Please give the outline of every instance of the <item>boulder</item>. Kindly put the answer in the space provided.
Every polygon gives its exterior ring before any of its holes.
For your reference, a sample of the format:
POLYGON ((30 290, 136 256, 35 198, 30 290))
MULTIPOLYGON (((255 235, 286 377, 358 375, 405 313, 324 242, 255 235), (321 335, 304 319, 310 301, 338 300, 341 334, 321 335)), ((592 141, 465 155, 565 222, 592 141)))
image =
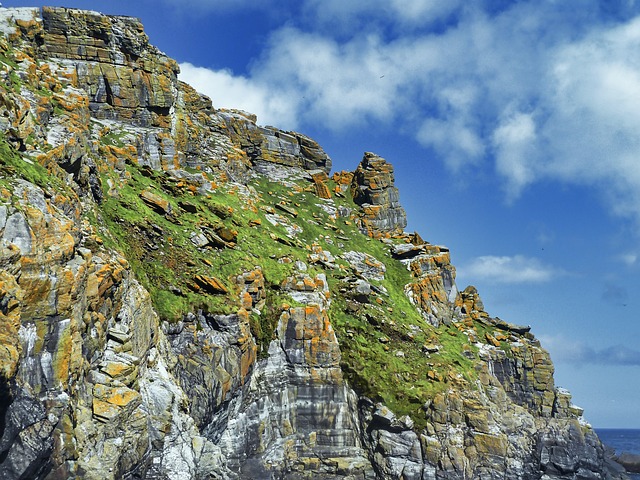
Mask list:
POLYGON ((163 215, 171 213, 172 209, 170 203, 165 199, 161 196, 157 194, 147 190, 140 193, 140 197, 144 202, 147 205, 151 208, 156 212, 163 215))
POLYGON ((640 473, 640 455, 636 454, 628 453, 623 453, 617 456, 615 460, 626 469, 627 472, 632 473, 640 473))
POLYGON ((214 277, 207 276, 203 275, 197 275, 193 278, 194 282, 191 286, 195 291, 203 291, 210 294, 227 294, 229 291, 220 280, 214 277))
POLYGON ((314 140, 298 132, 286 132, 270 126, 265 127, 257 125, 255 116, 250 116, 234 110, 225 110, 217 113, 224 123, 233 143, 239 146, 251 161, 265 161, 285 167, 293 167, 305 170, 322 170, 328 173, 331 169, 332 160, 314 140))
POLYGON ((328 177, 325 171, 320 170, 318 171, 311 172, 311 177, 314 183, 315 191, 317 196, 323 199, 331 199, 331 193, 329 188, 327 185, 328 177))

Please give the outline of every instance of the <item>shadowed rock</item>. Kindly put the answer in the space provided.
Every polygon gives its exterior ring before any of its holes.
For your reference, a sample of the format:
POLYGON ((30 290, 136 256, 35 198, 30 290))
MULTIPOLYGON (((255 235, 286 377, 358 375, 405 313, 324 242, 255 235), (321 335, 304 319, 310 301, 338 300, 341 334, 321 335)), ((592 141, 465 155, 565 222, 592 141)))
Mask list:
POLYGON ((625 468, 627 472, 632 473, 640 473, 640 455, 628 453, 621 453, 616 459, 617 462, 625 468))
POLYGON ((215 109, 210 100, 177 79, 177 64, 149 44, 139 20, 61 8, 38 9, 0 9, 0 153, 0 479, 194 479, 375 480, 622 479, 621 467, 613 464, 567 391, 555 387, 551 358, 526 327, 513 325, 488 315, 475 287, 458 291, 448 249, 402 232, 406 221, 389 163, 368 152, 355 172, 334 174, 334 189, 328 179, 331 160, 317 143, 302 134, 259 126, 251 113, 215 109), (359 209, 347 199, 350 190, 359 209))

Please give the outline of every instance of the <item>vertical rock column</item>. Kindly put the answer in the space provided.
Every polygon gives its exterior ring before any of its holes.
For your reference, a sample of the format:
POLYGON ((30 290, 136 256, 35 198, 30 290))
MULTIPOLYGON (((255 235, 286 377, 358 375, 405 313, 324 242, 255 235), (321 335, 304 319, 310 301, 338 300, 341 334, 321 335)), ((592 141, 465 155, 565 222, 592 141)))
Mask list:
POLYGON ((291 307, 285 306, 278 320, 274 339, 269 346, 269 357, 259 363, 253 373, 250 383, 230 413, 228 426, 219 443, 228 461, 227 465, 239 474, 238 478, 343 478, 375 478, 372 467, 360 443, 361 434, 357 417, 357 397, 344 381, 340 365, 341 355, 335 334, 326 312, 327 293, 326 282, 322 274, 313 279, 307 275, 299 275, 284 282, 283 289, 292 289, 291 295, 306 306, 291 307))
POLYGON ((355 203, 361 206, 363 212, 362 221, 362 232, 377 237, 403 230, 407 226, 406 214, 399 201, 399 191, 394 185, 393 166, 384 159, 370 152, 366 152, 360 164, 354 173, 351 185, 352 194, 355 203))

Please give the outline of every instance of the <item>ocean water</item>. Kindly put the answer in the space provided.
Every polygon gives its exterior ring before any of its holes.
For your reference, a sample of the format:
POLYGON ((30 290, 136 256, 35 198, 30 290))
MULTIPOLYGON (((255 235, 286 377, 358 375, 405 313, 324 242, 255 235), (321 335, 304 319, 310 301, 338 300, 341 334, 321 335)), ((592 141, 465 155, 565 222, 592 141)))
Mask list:
MULTIPOLYGON (((640 429, 594 429, 603 443, 615 450, 618 455, 624 452, 640 455, 640 429)), ((640 480, 640 474, 630 474, 630 478, 634 480, 640 480)))

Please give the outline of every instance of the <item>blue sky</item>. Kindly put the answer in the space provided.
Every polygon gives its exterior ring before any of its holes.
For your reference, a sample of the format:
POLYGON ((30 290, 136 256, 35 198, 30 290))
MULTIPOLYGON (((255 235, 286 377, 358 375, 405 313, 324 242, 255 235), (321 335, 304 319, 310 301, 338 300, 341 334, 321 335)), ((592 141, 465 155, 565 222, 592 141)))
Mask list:
MULTIPOLYGON (((300 131, 316 139, 334 160, 334 170, 354 170, 364 151, 374 151, 394 164, 402 202, 408 213, 409 227, 431 242, 449 246, 458 271, 457 286, 476 285, 490 314, 512 322, 530 325, 554 358, 557 384, 573 391, 574 402, 586 409, 585 416, 596 427, 640 427, 640 323, 638 319, 640 275, 640 2, 633 0, 442 1, 438 0, 203 0, 69 1, 64 5, 140 17, 153 44, 181 63, 181 78, 212 98, 214 106, 246 109, 258 115, 258 123, 300 131)), ((4 7, 34 5, 30 2, 5 1, 4 7)))

